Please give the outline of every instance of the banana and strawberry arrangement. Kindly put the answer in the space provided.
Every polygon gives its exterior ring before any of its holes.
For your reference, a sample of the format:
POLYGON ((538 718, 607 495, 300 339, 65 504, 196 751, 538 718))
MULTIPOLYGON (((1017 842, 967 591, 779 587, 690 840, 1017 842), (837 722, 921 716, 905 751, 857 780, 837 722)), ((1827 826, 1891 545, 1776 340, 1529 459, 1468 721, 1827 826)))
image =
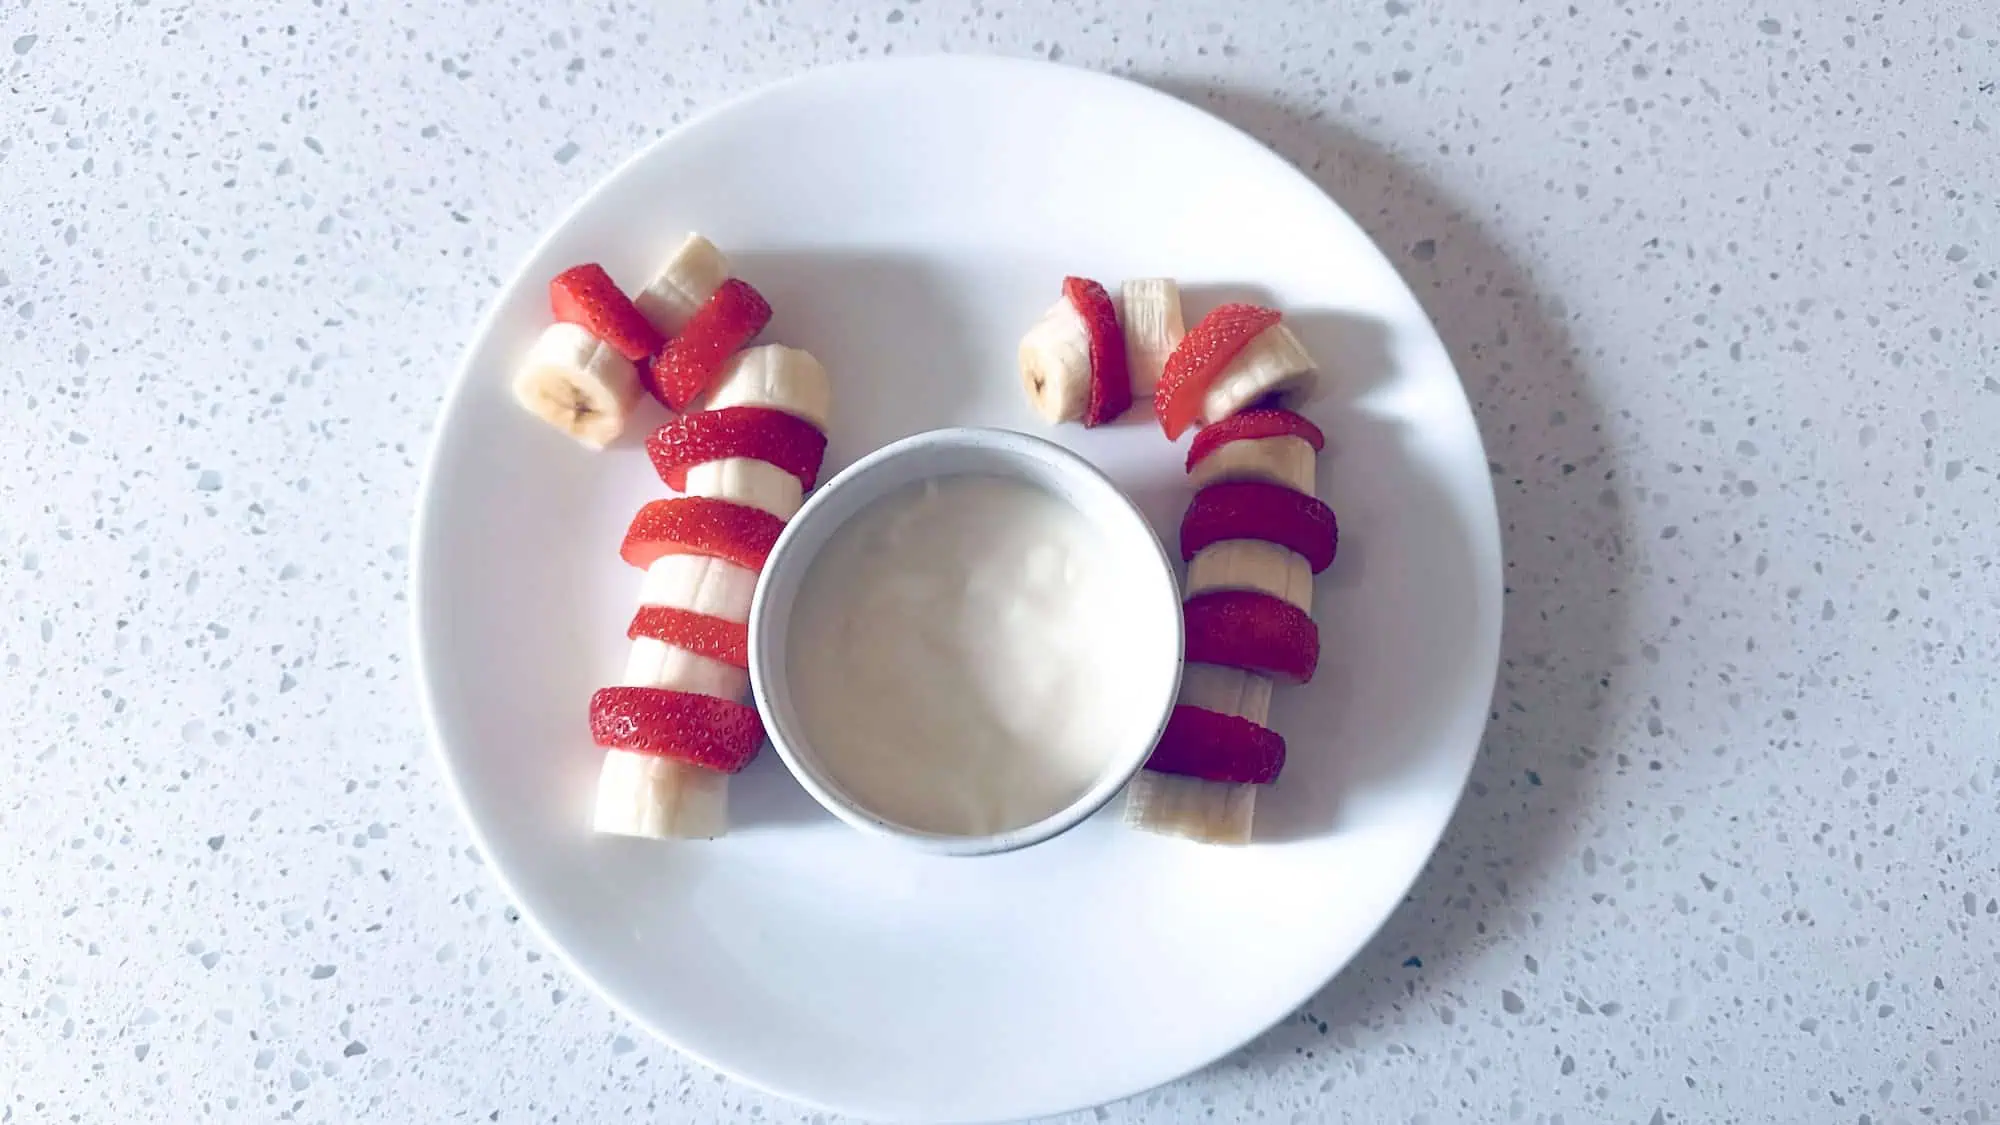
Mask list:
MULTIPOLYGON (((619 438, 646 395, 674 413, 645 443, 660 480, 682 495, 645 504, 630 524, 620 555, 645 573, 622 683, 595 692, 588 717, 594 742, 605 750, 593 812, 596 831, 653 838, 711 838, 727 831, 727 781, 753 759, 765 737, 758 712, 748 702, 747 621, 759 571, 783 527, 815 484, 824 454, 831 395, 825 368, 802 349, 752 343, 771 318, 771 307, 706 238, 691 233, 644 289, 630 298, 594 263, 567 269, 550 282, 552 322, 528 351, 513 384, 523 407, 594 450, 619 438)), ((1180 552, 1187 567, 1184 619, 1187 663, 1177 703, 1147 764, 1128 789, 1124 819, 1137 828, 1213 843, 1249 842, 1258 787, 1276 780, 1285 760, 1285 739, 1267 726, 1273 686, 1310 681, 1319 659, 1318 630, 1310 615, 1313 577, 1332 563, 1338 542, 1334 513, 1313 494, 1322 432, 1281 403, 1310 396, 1316 365, 1276 310, 1240 303, 1221 305, 1187 330, 1175 280, 1128 280, 1115 297, 1097 282, 1071 276, 1058 300, 1022 338, 1017 356, 1031 407, 1050 423, 1108 424, 1147 397, 1169 441, 1199 424, 1185 463, 1196 492, 1180 526, 1180 552)))
POLYGON ((1310 615, 1313 577, 1332 563, 1338 542, 1334 512, 1314 495, 1317 456, 1325 439, 1314 423, 1279 404, 1309 397, 1316 379, 1316 365, 1276 310, 1245 304, 1222 304, 1186 331, 1177 284, 1168 278, 1127 281, 1116 300, 1097 282, 1071 277, 1063 282, 1063 297, 1022 337, 1019 368, 1030 403, 1049 422, 1102 426, 1147 394, 1167 439, 1176 440, 1199 422, 1185 466, 1197 491, 1180 526, 1180 554, 1188 565, 1184 617, 1186 666, 1177 704, 1145 768, 1128 788, 1125 819, 1141 829, 1213 843, 1244 844, 1251 838, 1257 788, 1276 779, 1285 761, 1285 741, 1267 726, 1273 686, 1310 681, 1317 665, 1320 638, 1310 615))
POLYGON ((691 233, 643 291, 630 298, 594 263, 567 269, 550 283, 552 323, 530 349, 514 380, 514 395, 526 409, 595 450, 616 440, 648 394, 676 414, 646 439, 648 456, 664 484, 683 495, 647 503, 634 517, 621 548, 622 559, 644 572, 639 608, 627 629, 631 647, 621 684, 595 692, 588 715, 593 741, 604 749, 593 823, 598 832, 657 838, 710 838, 727 831, 727 781, 750 762, 765 739, 760 716, 748 702, 747 623, 757 576, 780 532, 814 486, 823 459, 831 394, 826 371, 810 353, 776 344, 750 346, 773 313, 752 285, 731 275, 727 259, 707 238, 691 233))

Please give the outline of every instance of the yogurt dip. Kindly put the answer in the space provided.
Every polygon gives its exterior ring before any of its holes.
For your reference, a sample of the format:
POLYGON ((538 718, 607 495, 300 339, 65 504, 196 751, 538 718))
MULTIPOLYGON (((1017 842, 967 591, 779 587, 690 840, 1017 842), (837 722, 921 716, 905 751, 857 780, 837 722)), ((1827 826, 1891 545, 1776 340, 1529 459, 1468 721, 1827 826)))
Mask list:
POLYGON ((1072 504, 1033 483, 1013 478, 966 473, 902 485, 869 503, 831 535, 801 579, 785 646, 786 669, 799 722, 824 772, 856 804, 906 829, 949 835, 987 835, 1033 824, 1076 802, 1110 767, 1117 752, 1151 733, 1160 715, 1137 701, 1147 691, 1130 646, 1159 634, 1141 618, 1146 608, 1096 527, 1072 504))

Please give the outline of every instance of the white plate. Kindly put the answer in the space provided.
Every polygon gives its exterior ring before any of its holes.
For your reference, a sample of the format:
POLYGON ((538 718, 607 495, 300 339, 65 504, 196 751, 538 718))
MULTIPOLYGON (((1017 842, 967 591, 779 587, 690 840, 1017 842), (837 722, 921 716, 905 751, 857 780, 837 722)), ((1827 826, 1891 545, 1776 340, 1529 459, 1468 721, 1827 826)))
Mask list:
POLYGON ((480 847, 530 923, 615 1005, 672 1045, 747 1082, 805 1102, 867 1117, 941 1121, 1056 1113, 1128 1095, 1192 1071, 1242 1045, 1316 993, 1384 921, 1419 871, 1453 810, 1487 717, 1501 628, 1500 546, 1486 460, 1451 362, 1416 301, 1362 231, 1302 175, 1248 138, 1193 108, 1134 84, 1052 65, 925 58, 829 69, 748 97, 677 130, 598 185, 536 248, 477 329, 441 418, 418 515, 413 591, 419 672, 440 757, 480 847), (1169 543, 1190 493, 1175 449, 1142 417, 1101 432, 1038 425, 1014 375, 1014 344, 1071 272, 1104 280, 1171 274, 1189 287, 1190 318, 1230 295, 1276 302, 1332 376, 1312 415, 1328 432, 1319 485, 1342 521, 1341 557, 1316 586, 1324 656, 1311 686, 1279 691, 1272 723, 1290 742, 1288 770, 1259 800, 1255 847, 1215 850, 1123 830, 1110 810, 1052 844, 977 861, 921 856, 861 836, 817 808, 767 752, 731 788, 736 834, 713 844, 594 838, 587 823, 599 758, 584 725, 588 694, 617 676, 640 577, 616 553, 630 514, 663 492, 637 443, 649 425, 607 453, 592 456, 514 407, 505 390, 512 364, 547 320, 545 280, 569 264, 596 259, 627 287, 638 286, 687 228, 708 233, 778 310, 765 336, 814 351, 837 388, 827 474, 887 440, 943 424, 1003 425, 1051 436, 1096 462, 1134 493, 1169 543))

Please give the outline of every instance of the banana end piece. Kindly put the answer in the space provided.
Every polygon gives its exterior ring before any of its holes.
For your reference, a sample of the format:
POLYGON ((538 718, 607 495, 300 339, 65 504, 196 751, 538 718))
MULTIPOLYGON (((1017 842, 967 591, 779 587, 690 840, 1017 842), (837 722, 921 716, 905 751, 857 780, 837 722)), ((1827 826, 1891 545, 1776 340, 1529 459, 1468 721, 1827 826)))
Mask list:
POLYGON ((727 798, 729 775, 654 755, 611 750, 606 752, 597 787, 593 824, 596 832, 654 839, 710 839, 727 833, 727 798))
POLYGON ((1257 785, 1216 782, 1144 770, 1128 785, 1123 821, 1132 828, 1209 844, 1241 846, 1251 843, 1257 785))

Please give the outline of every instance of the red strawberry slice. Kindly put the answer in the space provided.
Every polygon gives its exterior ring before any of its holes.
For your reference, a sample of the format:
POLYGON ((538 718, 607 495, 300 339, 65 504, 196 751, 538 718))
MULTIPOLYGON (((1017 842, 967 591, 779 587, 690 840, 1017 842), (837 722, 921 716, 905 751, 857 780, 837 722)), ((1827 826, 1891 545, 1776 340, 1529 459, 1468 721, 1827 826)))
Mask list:
POLYGON ((668 487, 684 492, 688 467, 725 458, 753 458, 773 464, 797 477, 805 490, 813 489, 826 447, 826 437, 817 427, 787 412, 757 406, 738 406, 681 415, 662 426, 647 439, 647 450, 657 471, 668 487))
POLYGON ((588 263, 573 267, 557 275, 550 283, 550 299, 553 316, 559 321, 577 324, 606 343, 626 359, 637 362, 655 354, 666 344, 666 339, 644 316, 598 264, 588 263))
POLYGON ((747 668, 747 624, 670 606, 648 605, 640 608, 628 628, 628 639, 648 637, 739 668, 747 668))
POLYGON ((708 299, 660 354, 652 369, 656 393, 676 412, 685 410, 706 392, 731 355, 752 340, 770 320, 773 311, 768 303, 749 283, 731 277, 708 299))
POLYGON ((1132 403, 1131 382, 1124 336, 1117 319, 1116 309, 1105 287, 1093 280, 1067 276, 1062 284, 1065 297, 1084 321, 1088 333, 1091 373, 1088 399, 1083 423, 1087 428, 1109 423, 1124 413, 1132 403))
POLYGON ((720 558, 752 570, 760 570, 784 525, 781 519, 763 510, 720 499, 705 497, 683 497, 649 502, 635 515, 621 548, 621 556, 631 565, 644 569, 666 554, 693 554, 720 558))
POLYGON ((599 747, 659 755, 726 773, 740 772, 755 756, 765 736, 757 710, 737 702, 701 694, 646 687, 608 687, 594 693, 590 707, 591 737, 599 747))
POLYGON ((1223 783, 1264 784, 1276 780, 1285 762, 1285 741, 1280 735, 1245 718, 1186 705, 1176 705, 1145 769, 1223 783))
POLYGON ((1208 486, 1198 492, 1183 518, 1180 531, 1181 550, 1184 562, 1212 543, 1235 539, 1252 539, 1278 544, 1306 558, 1316 575, 1330 565, 1337 553, 1338 529, 1333 510, 1317 498, 1288 487, 1264 481, 1223 481, 1208 486))
POLYGON ((1226 444, 1237 441, 1282 437, 1296 437, 1307 441, 1315 452, 1323 452, 1325 441, 1322 431, 1310 421, 1290 410, 1259 407, 1243 411, 1215 424, 1201 428, 1192 441, 1186 462, 1186 470, 1191 473, 1198 464, 1226 444))
POLYGON ((1170 354, 1155 393, 1155 411, 1169 440, 1177 440, 1199 417, 1202 399, 1217 376, 1253 337, 1281 320, 1279 311, 1254 305, 1233 303, 1220 306, 1206 315, 1170 354))
POLYGON ((1315 672, 1320 647, 1317 627, 1308 614, 1281 598, 1258 591, 1210 591, 1186 600, 1183 610, 1186 634, 1185 660, 1259 672, 1296 683, 1308 682, 1315 672))
POLYGON ((645 392, 656 400, 664 402, 659 389, 653 370, 655 357, 649 357, 635 362, 636 379, 645 392))

